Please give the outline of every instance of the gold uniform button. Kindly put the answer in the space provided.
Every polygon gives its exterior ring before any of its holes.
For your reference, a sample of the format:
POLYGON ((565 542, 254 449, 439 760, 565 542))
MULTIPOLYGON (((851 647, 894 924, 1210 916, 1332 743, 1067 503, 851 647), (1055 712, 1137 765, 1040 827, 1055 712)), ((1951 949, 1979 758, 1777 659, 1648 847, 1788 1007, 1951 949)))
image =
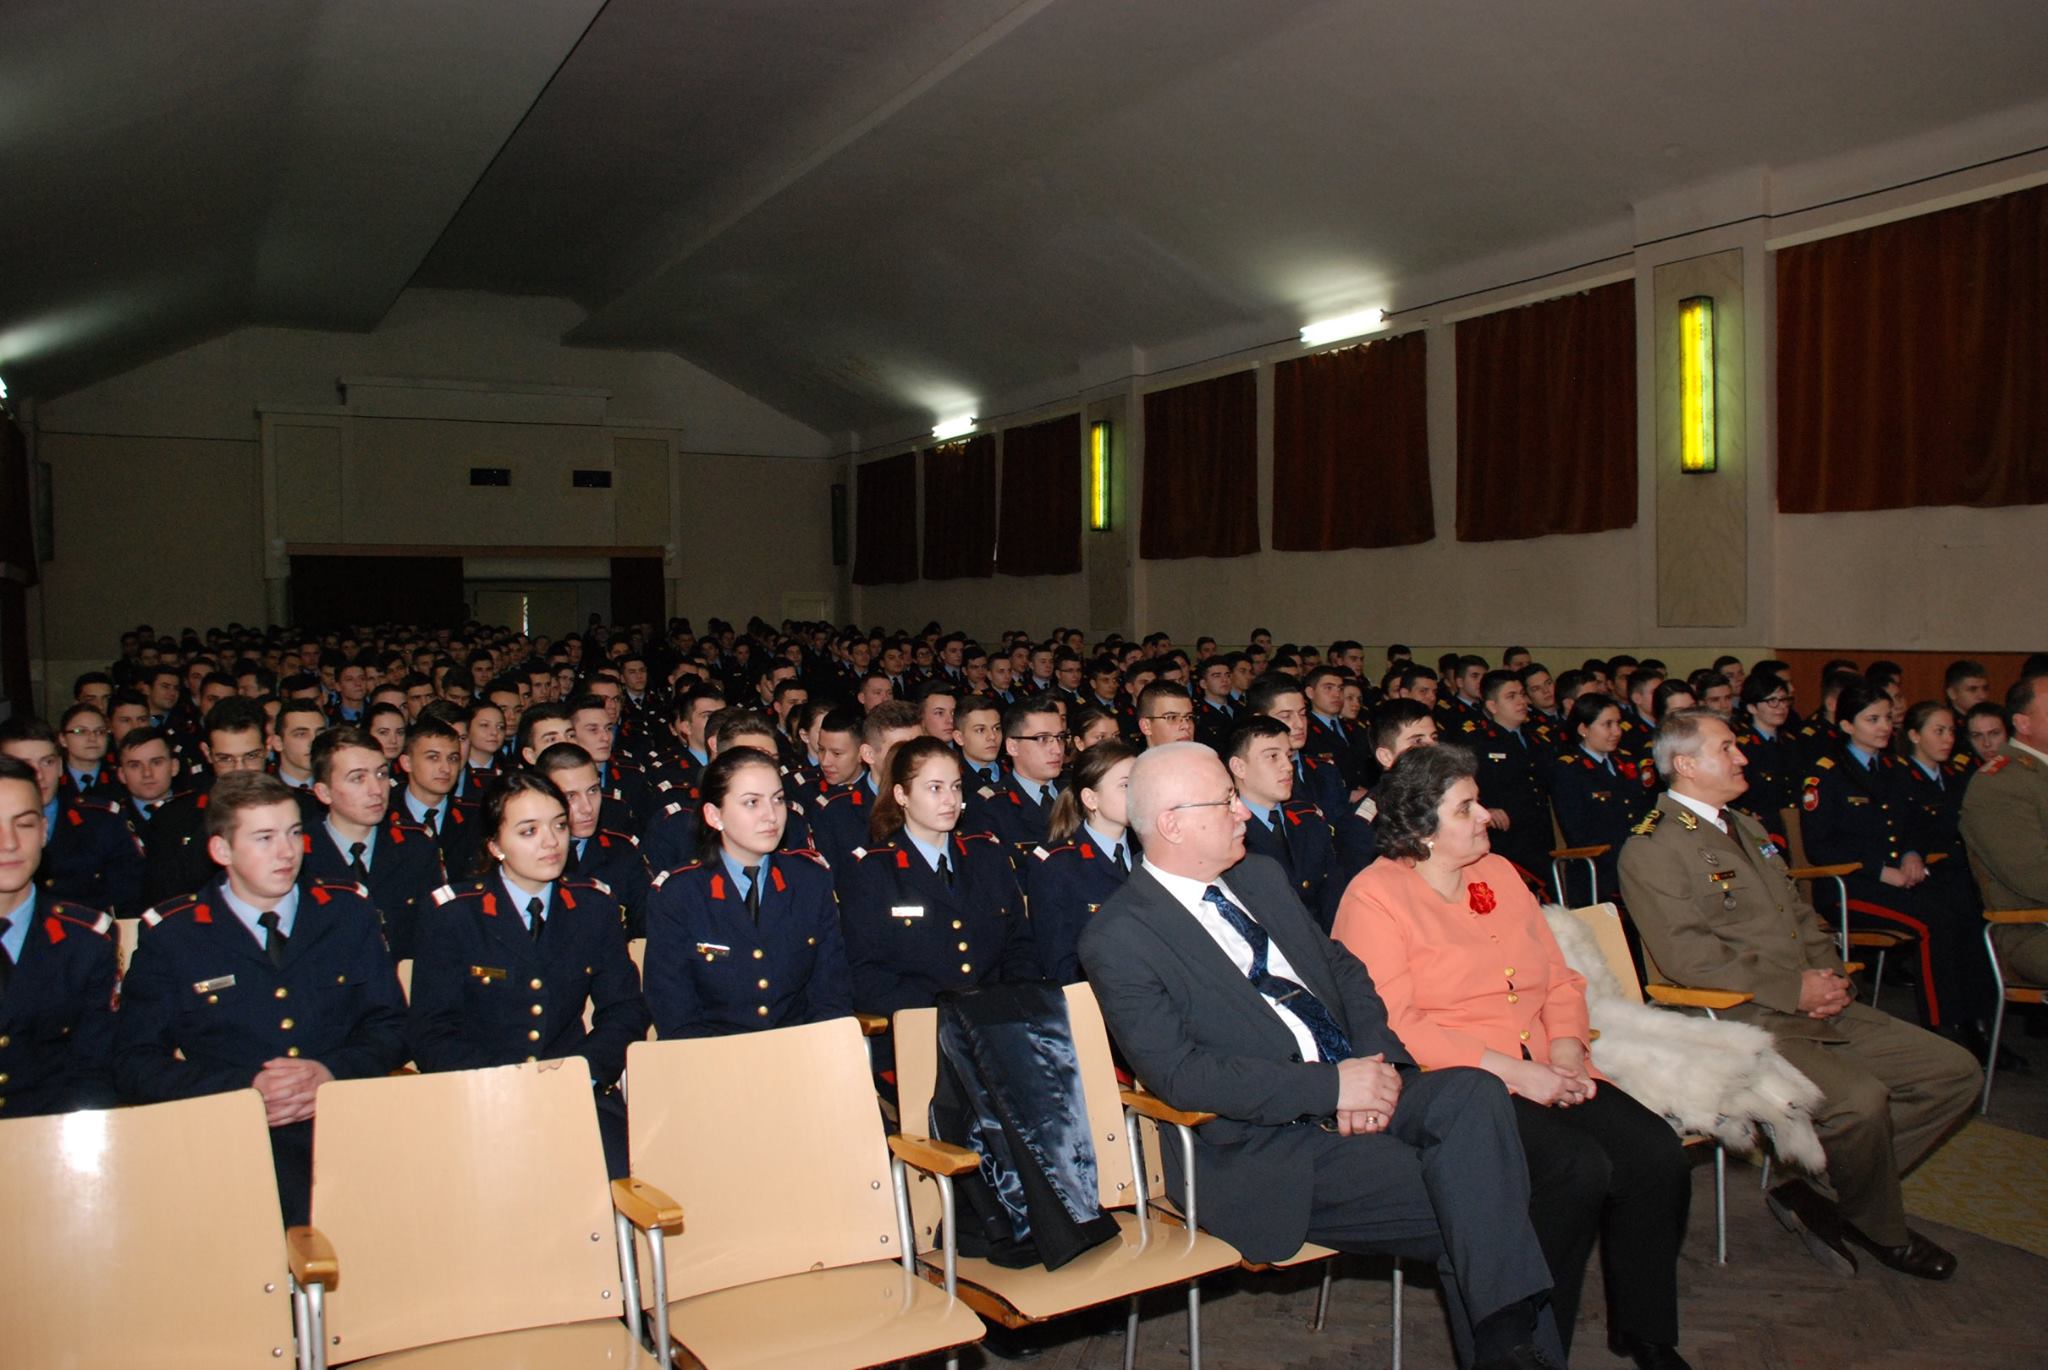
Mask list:
POLYGON ((765 1017, 768 1016, 769 1011, 766 1005, 757 1006, 757 1016, 765 1017))
POLYGON ((530 1014, 535 1017, 542 1016, 544 1011, 542 1005, 538 1004, 533 1004, 530 1009, 530 1014))
POLYGON ((530 1029, 527 1035, 530 1041, 538 1041, 540 1037, 540 1032, 536 1029, 530 1029))
POLYGON ((0 1085, 4 1085, 8 1083, 10 1076, 6 1073, 0 1072, 0 1085))
POLYGON ((1507 1002, 1511 1004, 1519 1003, 1519 994, 1510 992, 1507 996, 1507 1002))
POLYGON ((1515 967, 1508 967, 1503 970, 1504 977, 1511 979, 1515 976, 1516 972, 1515 967))
POLYGON ((298 1058, 301 1054, 300 1048, 296 1046, 289 1047, 286 1053, 288 1057, 294 1058, 298 1058))
POLYGON ((964 941, 957 944, 957 949, 963 952, 967 952, 970 948, 969 943, 964 941))
POLYGON ((708 963, 715 961, 715 954, 708 953, 704 955, 704 960, 708 963))
POLYGON ((951 921, 951 927, 955 930, 960 930, 963 926, 963 922, 957 919, 951 921))
POLYGON ((757 948, 752 953, 753 959, 759 960, 764 958, 765 952, 761 949, 757 948))
POLYGON ((764 990, 769 989, 769 981, 764 978, 757 981, 757 988, 764 990))
POLYGON ((1525 1030, 1519 1033, 1520 1040, 1527 1042, 1530 1038, 1530 1034, 1529 1031, 1525 1030))
POLYGON ((284 987, 279 987, 274 990, 274 998, 281 1000, 288 997, 288 989, 284 987))
POLYGON ((218 995, 212 994, 207 995, 207 1002, 210 1004, 218 1004, 219 1000, 218 995))
POLYGON ((817 944, 817 940, 815 936, 811 936, 806 939, 807 946, 814 946, 817 944))
POLYGON ((337 975, 336 983, 341 984, 346 982, 346 975, 337 975))
POLYGON ((531 1054, 524 1059, 528 1063, 534 1063, 537 1061, 537 1057, 531 1054))
POLYGON ((294 1019, 287 1017, 281 1020, 280 1025, 280 1030, 290 1031, 295 1027, 294 1019))
POLYGON ((537 991, 543 989, 543 982, 540 978, 535 978, 530 981, 530 988, 537 991))
POLYGON ((960 970, 962 974, 972 974, 972 966, 968 963, 961 963, 960 970))
POLYGON ((11 1035, 0 1035, 0 1048, 5 1048, 11 1045, 11 1035))

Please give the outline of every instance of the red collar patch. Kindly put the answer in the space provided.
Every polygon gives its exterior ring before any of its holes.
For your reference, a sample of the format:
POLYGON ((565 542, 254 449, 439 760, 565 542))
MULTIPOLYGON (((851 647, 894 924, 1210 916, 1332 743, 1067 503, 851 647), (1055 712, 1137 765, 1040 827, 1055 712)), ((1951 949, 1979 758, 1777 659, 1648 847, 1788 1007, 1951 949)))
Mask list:
POLYGON ((908 851, 904 849, 898 849, 896 856, 896 863, 899 869, 908 869, 910 864, 908 851))
POLYGON ((723 876, 715 873, 711 878, 710 887, 711 897, 715 900, 723 901, 725 897, 725 882, 723 876))
POLYGON ((568 887, 565 885, 560 887, 558 892, 564 906, 571 909, 577 907, 568 887))
POLYGON ((49 917, 44 920, 47 939, 53 944, 61 943, 65 939, 66 935, 59 918, 49 917))
POLYGON ((310 892, 316 903, 324 905, 330 902, 331 896, 325 888, 316 884, 311 887, 310 892))
POLYGON ((1095 859, 1095 855, 1091 845, 1085 842, 1080 844, 1079 851, 1082 859, 1090 860, 1095 859))
POLYGON ((779 868, 775 866, 771 860, 769 864, 769 874, 774 887, 777 892, 783 892, 786 888, 786 882, 779 868))
POLYGON ((483 912, 488 916, 496 917, 498 913, 494 894, 486 891, 482 897, 483 912))

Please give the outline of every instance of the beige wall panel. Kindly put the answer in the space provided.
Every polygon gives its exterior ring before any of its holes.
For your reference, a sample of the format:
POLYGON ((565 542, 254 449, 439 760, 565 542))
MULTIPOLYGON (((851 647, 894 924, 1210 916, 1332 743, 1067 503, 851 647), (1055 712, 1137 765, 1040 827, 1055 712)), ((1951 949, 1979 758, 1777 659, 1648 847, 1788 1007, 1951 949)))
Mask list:
POLYGON ((1742 252, 1733 250, 1658 266, 1654 273, 1654 370, 1650 394, 1656 431, 1654 471, 1657 562, 1657 622, 1660 627, 1740 627, 1747 618, 1747 430, 1746 340, 1742 252), (1680 300, 1703 295, 1715 301, 1717 471, 1687 475, 1680 468, 1681 369, 1678 314, 1680 300))
POLYGON ((572 468, 609 468, 611 455, 601 429, 581 426, 453 422, 439 420, 353 419, 352 455, 345 492, 343 541, 358 544, 424 544, 614 546, 614 490, 573 490, 570 483, 572 468), (468 473, 472 466, 509 467, 513 483, 505 488, 469 486, 468 473))
MULTIPOLYGON (((265 605, 261 555, 260 447, 259 442, 43 434, 38 453, 52 470, 56 558, 42 566, 41 603, 47 638, 38 654, 54 660, 91 659, 102 665, 116 653, 120 631, 145 621, 174 636, 182 627, 261 622, 265 605)), ((56 688, 68 697, 68 677, 56 688)))
POLYGON ((271 424, 271 448, 275 472, 277 534, 289 542, 332 543, 342 541, 345 445, 344 419, 325 423, 303 423, 280 419, 271 424))
POLYGON ((616 526, 616 546, 664 546, 670 537, 669 448, 665 438, 634 438, 613 436, 611 440, 616 526))
POLYGON ((838 576, 831 563, 830 486, 842 468, 836 462, 684 453, 679 456, 681 525, 675 613, 689 618, 700 632, 708 616, 717 615, 741 625, 753 614, 776 615, 785 594, 832 594, 838 576))
POLYGON ((861 607, 858 617, 862 626, 880 625, 915 632, 931 619, 972 634, 985 643, 998 641, 1004 629, 1023 627, 1042 637, 1056 625, 1078 624, 1090 612, 1087 577, 1076 575, 1036 577, 996 576, 986 580, 922 581, 907 585, 861 587, 861 607))

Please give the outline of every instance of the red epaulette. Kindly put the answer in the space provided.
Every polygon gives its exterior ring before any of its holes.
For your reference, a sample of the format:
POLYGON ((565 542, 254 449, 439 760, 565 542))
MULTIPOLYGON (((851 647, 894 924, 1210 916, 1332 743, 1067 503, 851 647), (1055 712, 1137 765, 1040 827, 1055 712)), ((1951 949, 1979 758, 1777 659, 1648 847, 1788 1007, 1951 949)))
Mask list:
POLYGON ((825 870, 830 871, 830 863, 822 854, 813 848, 807 847, 779 849, 775 855, 789 855, 807 858, 825 870))
POLYGON ((964 852, 966 843, 972 841, 997 844, 999 840, 993 832, 983 832, 962 834, 955 832, 955 840, 964 852))
POLYGON ((144 911, 141 916, 142 924, 154 928, 168 918, 186 912, 191 912, 195 923, 212 923, 211 913, 195 893, 177 896, 173 899, 144 911))
POLYGON ((864 861, 879 857, 898 856, 900 865, 907 865, 907 851, 899 849, 892 844, 887 844, 874 848, 855 847, 850 854, 858 861, 864 861))
POLYGON ((692 862, 684 865, 658 872, 653 876, 650 883, 651 888, 659 889, 672 877, 702 868, 702 862, 692 862))
POLYGON ((1327 818, 1319 806, 1312 801, 1302 800, 1290 800, 1281 807, 1293 826, 1299 826, 1305 813, 1318 818, 1327 818))
POLYGON ((316 903, 326 905, 337 893, 353 893, 366 900, 371 898, 367 887, 357 882, 349 881, 313 881, 309 887, 309 893, 316 903))
POLYGON ((1070 842, 1050 848, 1040 846, 1034 847, 1032 854, 1037 860, 1044 861, 1057 854, 1076 850, 1078 845, 1083 859, 1092 859, 1092 850, 1086 846, 1070 842))
POLYGON ((1979 769, 1980 774, 1988 776, 1997 774, 2009 764, 2011 757, 2005 754, 2000 754, 1982 765, 1979 769))
POLYGON ((634 847, 639 846, 639 839, 631 834, 602 829, 595 835, 601 847, 609 848, 612 844, 612 839, 617 838, 634 847))
POLYGON ((114 925, 112 916, 81 904, 63 901, 53 901, 48 907, 45 922, 45 933, 53 944, 62 941, 67 928, 76 928, 107 938, 111 937, 114 925))

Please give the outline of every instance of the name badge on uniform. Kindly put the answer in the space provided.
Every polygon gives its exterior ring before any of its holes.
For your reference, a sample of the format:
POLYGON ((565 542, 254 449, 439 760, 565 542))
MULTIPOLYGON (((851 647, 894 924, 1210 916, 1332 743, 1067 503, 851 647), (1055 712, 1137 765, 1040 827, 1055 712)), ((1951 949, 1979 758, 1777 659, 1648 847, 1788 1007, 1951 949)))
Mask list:
POLYGON ((1862 796, 1853 795, 1845 797, 1848 805, 1867 805, 1870 801, 1869 796, 1862 796))
POLYGON ((711 960, 718 956, 730 954, 730 946, 725 944, 698 943, 694 945, 697 954, 703 955, 706 960, 711 960))
POLYGON ((506 969, 479 965, 471 965, 468 969, 471 976, 487 983, 494 980, 505 980, 508 974, 506 969))
POLYGON ((236 977, 231 974, 224 976, 216 977, 196 982, 192 985, 194 992, 202 995, 212 993, 224 989, 234 987, 236 983, 236 977))
POLYGON ((925 914, 924 906, 912 905, 893 905, 890 910, 890 917, 900 919, 921 919, 925 914))
POLYGON ((1504 762, 1507 758, 1507 754, 1503 752, 1493 752, 1488 754, 1489 760, 1496 762, 1504 762))
POLYGON ((1718 883, 1730 881, 1736 878, 1737 873, 1733 871, 1717 871, 1709 872, 1709 880, 1718 883))

